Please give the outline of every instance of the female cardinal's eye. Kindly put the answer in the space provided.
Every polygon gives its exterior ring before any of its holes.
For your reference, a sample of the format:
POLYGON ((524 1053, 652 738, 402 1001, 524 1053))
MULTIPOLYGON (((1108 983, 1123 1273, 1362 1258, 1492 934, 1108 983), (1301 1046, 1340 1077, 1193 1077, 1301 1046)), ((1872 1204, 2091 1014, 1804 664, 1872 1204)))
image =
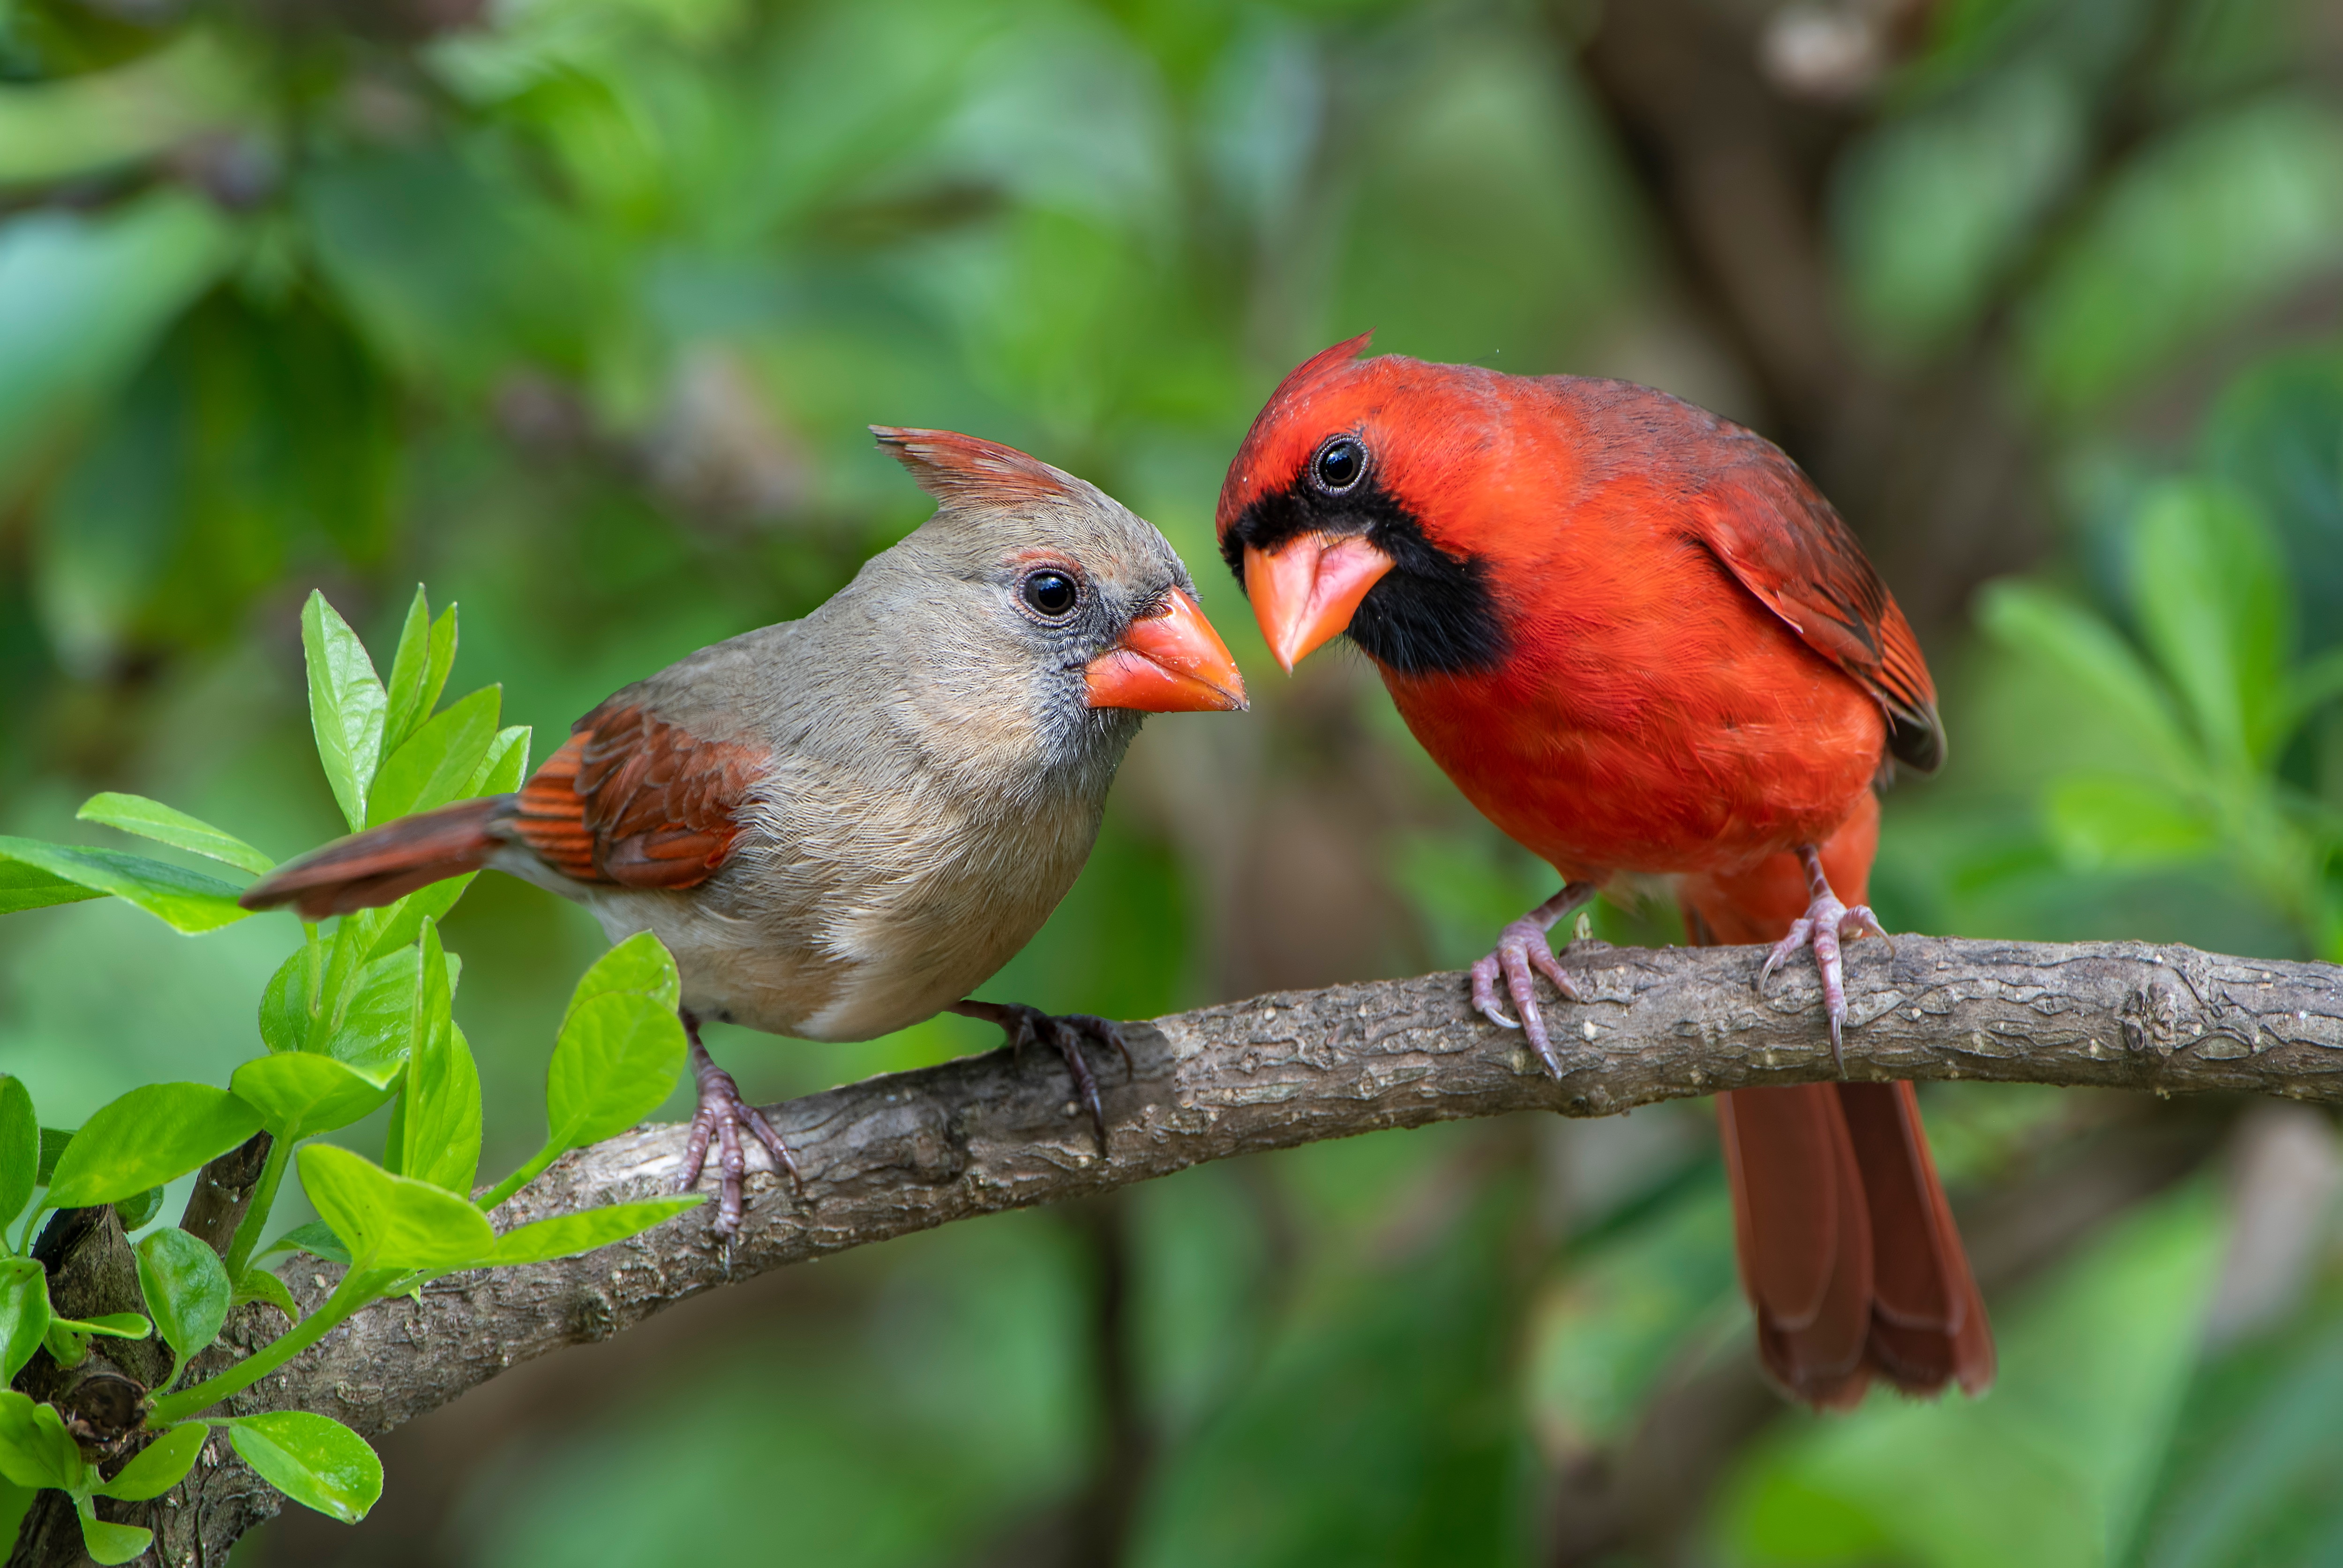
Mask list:
POLYGON ((1331 493, 1342 493, 1355 485, 1363 474, 1366 464, 1366 453, 1361 443, 1352 437, 1339 437, 1322 447, 1314 458, 1313 474, 1319 487, 1331 493))
POLYGON ((1076 585, 1067 574, 1054 569, 1044 569, 1033 573, 1023 579, 1021 591, 1025 603, 1041 615, 1054 618, 1064 615, 1073 608, 1079 596, 1076 585))

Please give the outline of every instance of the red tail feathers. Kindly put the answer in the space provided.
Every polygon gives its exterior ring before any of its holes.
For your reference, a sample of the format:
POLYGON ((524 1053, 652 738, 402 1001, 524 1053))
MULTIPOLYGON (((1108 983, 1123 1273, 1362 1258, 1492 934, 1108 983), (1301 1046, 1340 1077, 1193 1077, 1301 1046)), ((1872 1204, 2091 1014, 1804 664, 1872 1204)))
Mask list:
POLYGON ((465 800, 389 822, 342 839, 272 871, 246 890, 238 900, 247 910, 266 910, 294 903, 304 920, 314 921, 388 903, 427 884, 482 869, 503 840, 489 830, 490 824, 515 799, 510 795, 465 800))
MULTIPOLYGON (((1732 1091, 1719 1096, 1719 1115, 1744 1285, 1755 1314, 1759 1353, 1767 1371, 1793 1397, 1819 1408, 1846 1408, 1858 1402, 1875 1376, 1908 1393, 1935 1394, 1953 1381, 1973 1395, 1991 1384, 1996 1362, 1988 1319, 1933 1163, 1911 1083, 1843 1082, 1732 1091)), ((1681 894, 1694 939, 1702 942, 1773 940, 1784 933, 1804 901, 1803 875, 1786 853, 1738 878, 1688 878, 1681 894)), ((1851 903, 1863 900, 1876 820, 1875 806, 1863 811, 1824 849, 1824 860, 1835 890, 1851 903)))

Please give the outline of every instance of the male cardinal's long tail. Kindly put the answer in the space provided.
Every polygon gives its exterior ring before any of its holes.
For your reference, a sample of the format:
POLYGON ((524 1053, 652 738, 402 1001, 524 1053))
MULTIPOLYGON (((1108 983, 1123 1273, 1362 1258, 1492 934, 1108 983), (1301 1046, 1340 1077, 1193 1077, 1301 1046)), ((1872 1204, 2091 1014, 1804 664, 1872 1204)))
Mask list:
POLYGON ((504 840, 489 830, 491 821, 510 810, 516 797, 508 795, 468 799, 395 820, 337 841, 269 872, 238 900, 246 909, 266 910, 293 902, 303 920, 312 921, 383 905, 428 884, 482 869, 504 840))
MULTIPOLYGON (((1733 1091, 1718 1098, 1743 1282, 1756 1316, 1759 1352, 1766 1370, 1792 1396, 1822 1409, 1856 1403, 1875 1374, 1908 1393, 1934 1394, 1951 1381, 1976 1395, 1994 1379, 1995 1352, 1987 1317, 1932 1161, 1911 1083, 1845 1082, 1733 1091)), ((1686 877, 1679 892, 1694 940, 1704 944, 1774 942, 1807 904, 1805 879, 1794 856, 1782 853, 1743 874, 1686 877)), ((1832 888, 1848 903, 1863 902, 1876 833, 1877 804, 1867 795, 1856 816, 1822 849, 1832 888)))

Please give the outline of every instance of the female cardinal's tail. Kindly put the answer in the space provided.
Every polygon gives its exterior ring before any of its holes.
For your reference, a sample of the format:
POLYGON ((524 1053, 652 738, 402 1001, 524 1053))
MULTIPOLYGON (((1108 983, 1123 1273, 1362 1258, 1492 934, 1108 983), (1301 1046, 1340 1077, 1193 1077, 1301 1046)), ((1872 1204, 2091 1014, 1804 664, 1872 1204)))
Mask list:
POLYGON ((492 822, 508 813, 516 797, 508 795, 464 800, 386 823, 337 841, 271 871, 240 896, 239 904, 249 910, 268 910, 291 902, 307 922, 383 905, 428 884, 483 869, 505 839, 491 830, 492 822))
MULTIPOLYGON (((1911 1083, 1843 1082, 1732 1091, 1717 1097, 1743 1282, 1756 1317, 1759 1354, 1769 1373, 1794 1397, 1821 1409, 1857 1403, 1875 1374, 1906 1392, 1933 1395, 1952 1381, 1974 1395, 1991 1384, 1996 1362, 1990 1326, 1931 1158, 1911 1083)), ((1808 901, 1804 873, 1786 852, 1738 875, 1687 877, 1678 893, 1694 940, 1704 944, 1773 942, 1785 934, 1808 901)), ((1822 849, 1833 890, 1850 905, 1863 901, 1876 835, 1877 804, 1866 794, 1865 806, 1822 849)))

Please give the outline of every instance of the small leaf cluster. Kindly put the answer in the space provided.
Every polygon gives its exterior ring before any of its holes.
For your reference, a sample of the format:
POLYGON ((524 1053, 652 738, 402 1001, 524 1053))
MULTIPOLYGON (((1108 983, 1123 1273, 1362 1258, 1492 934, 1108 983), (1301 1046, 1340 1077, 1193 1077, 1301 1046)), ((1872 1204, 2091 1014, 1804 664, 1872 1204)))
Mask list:
MULTIPOLYGON (((303 940, 267 983, 257 1011, 262 1053, 238 1066, 226 1087, 184 1082, 135 1086, 70 1132, 42 1128, 25 1084, 0 1074, 0 1384, 10 1384, 43 1348, 64 1368, 82 1362, 93 1336, 158 1337, 171 1353, 170 1373, 146 1399, 143 1447, 109 1478, 106 1454, 85 1452, 56 1407, 0 1386, 0 1521, 19 1518, 32 1491, 53 1487, 73 1497, 93 1559, 125 1563, 147 1550, 151 1532, 96 1518, 93 1500, 158 1497, 187 1474, 211 1426, 224 1427, 236 1453, 287 1496, 347 1522, 364 1517, 383 1486, 379 1461, 360 1435, 327 1417, 297 1411, 226 1416, 208 1412, 291 1360, 367 1305, 458 1270, 538 1262, 591 1250, 651 1228, 699 1201, 692 1197, 611 1204, 496 1232, 488 1215, 566 1151, 611 1135, 646 1116, 671 1089, 687 1056, 673 959, 648 932, 615 946, 581 978, 558 1034, 547 1083, 548 1137, 530 1161, 475 1199, 483 1125, 479 1073, 452 1010, 462 965, 441 943, 437 923, 465 890, 467 876, 303 931, 303 940), (52 1312, 45 1271, 29 1248, 44 1213, 112 1205, 129 1231, 153 1220, 164 1187, 258 1136, 267 1147, 252 1202, 223 1253, 176 1226, 149 1231, 134 1246, 145 1312, 70 1321, 52 1312), (293 1325, 270 1343, 182 1388, 191 1362, 216 1344, 234 1308, 266 1302, 293 1325), (345 1268, 327 1300, 307 1314, 264 1258, 280 1249, 305 1250, 345 1268), (258 1250, 288 1170, 322 1218, 258 1250), (319 1140, 387 1106, 392 1112, 379 1161, 319 1140)), ((327 779, 353 830, 474 795, 512 790, 526 774, 528 730, 498 727, 496 687, 437 707, 457 649, 455 608, 434 618, 419 588, 386 683, 343 618, 314 593, 302 615, 313 729, 327 779)), ((113 894, 192 935, 243 917, 235 886, 159 861, 108 850, 0 839, 0 912, 113 894)), ((212 826, 141 797, 106 794, 93 799, 80 815, 257 874, 274 866, 267 855, 212 826)))
POLYGON ((2343 814, 2288 780, 2281 766, 2290 747, 2319 709, 2343 696, 2343 648, 2299 662, 2293 658, 2293 605, 2278 542, 2252 498, 2216 480, 2190 477, 2167 480, 2147 493, 2133 514, 2127 607, 2137 639, 2092 609, 2037 582, 1996 583, 1983 604, 1984 626, 2000 640, 2055 670, 2117 723, 2131 740, 2130 769, 2069 772, 2052 782, 2043 802, 2050 838, 2071 865, 2140 869, 2223 857, 2326 957, 2343 960, 2343 895, 2326 870, 2343 850, 2343 814))

